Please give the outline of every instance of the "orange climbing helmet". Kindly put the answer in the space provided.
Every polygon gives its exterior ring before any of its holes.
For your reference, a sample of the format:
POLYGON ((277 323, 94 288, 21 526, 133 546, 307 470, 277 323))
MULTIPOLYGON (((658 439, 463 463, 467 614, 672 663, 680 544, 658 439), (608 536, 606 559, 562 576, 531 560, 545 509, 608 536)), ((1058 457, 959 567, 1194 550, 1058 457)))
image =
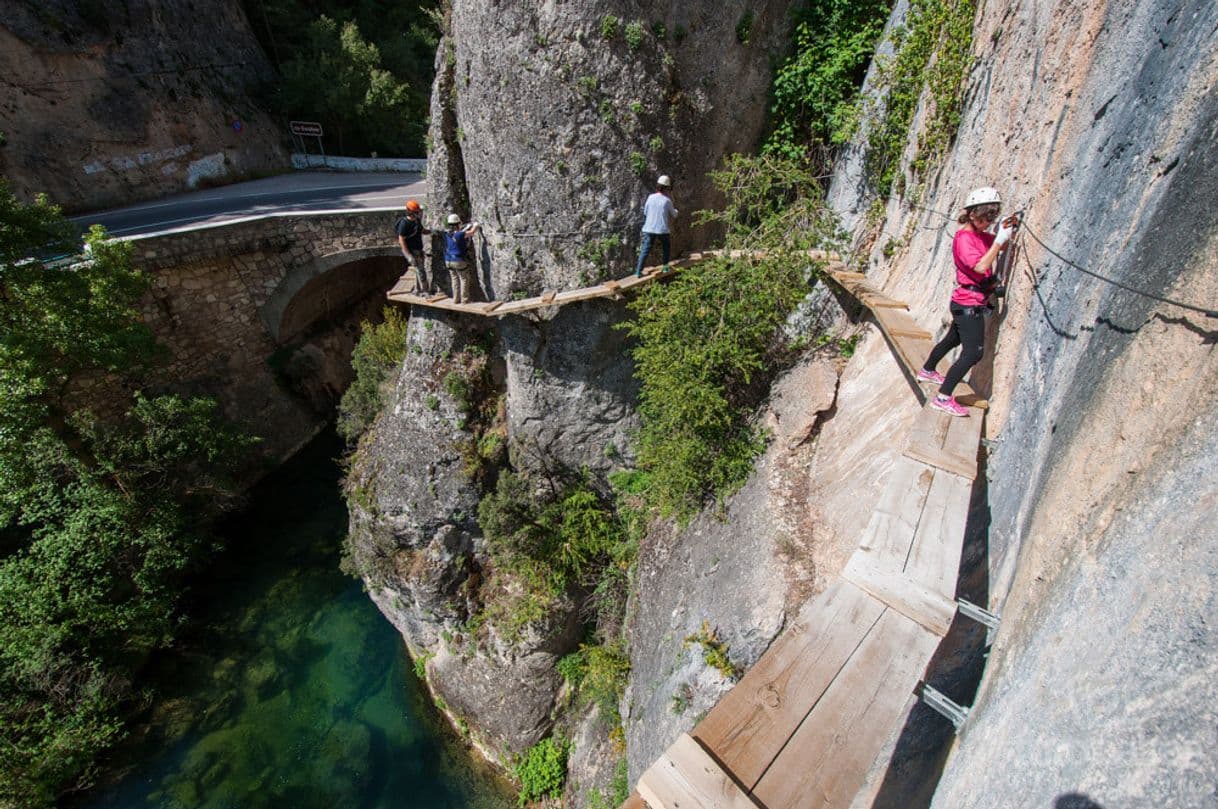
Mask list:
POLYGON ((416 213, 421 211, 421 207, 418 201, 414 199, 408 199, 405 205, 405 209, 409 212, 416 213))

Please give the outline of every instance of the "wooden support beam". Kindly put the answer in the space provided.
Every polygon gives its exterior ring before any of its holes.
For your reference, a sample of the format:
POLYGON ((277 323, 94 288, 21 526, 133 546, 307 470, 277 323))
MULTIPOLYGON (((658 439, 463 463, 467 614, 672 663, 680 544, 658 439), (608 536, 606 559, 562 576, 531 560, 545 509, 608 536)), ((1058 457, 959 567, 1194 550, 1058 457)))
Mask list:
POLYGON ((873 308, 887 308, 908 310, 909 307, 907 303, 893 299, 877 294, 873 295, 869 294, 864 294, 864 303, 873 308))
POLYGON ((493 301, 484 305, 481 310, 484 314, 488 314, 503 306, 505 302, 503 301, 493 301))
POLYGON ((757 805, 688 733, 682 734, 677 740, 641 777, 637 786, 639 793, 653 809, 759 809, 757 805))

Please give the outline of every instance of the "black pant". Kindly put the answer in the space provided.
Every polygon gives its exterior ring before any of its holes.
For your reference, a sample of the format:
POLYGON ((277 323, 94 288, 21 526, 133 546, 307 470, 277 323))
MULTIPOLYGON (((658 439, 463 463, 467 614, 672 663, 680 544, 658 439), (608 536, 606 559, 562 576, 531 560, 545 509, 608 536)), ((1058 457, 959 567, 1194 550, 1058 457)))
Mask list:
POLYGON ((949 396, 964 376, 983 357, 985 344, 985 307, 966 307, 953 303, 950 308, 953 318, 952 326, 942 340, 934 346, 923 368, 933 371, 941 359, 951 350, 957 346, 964 345, 959 356, 949 369, 938 393, 949 396))

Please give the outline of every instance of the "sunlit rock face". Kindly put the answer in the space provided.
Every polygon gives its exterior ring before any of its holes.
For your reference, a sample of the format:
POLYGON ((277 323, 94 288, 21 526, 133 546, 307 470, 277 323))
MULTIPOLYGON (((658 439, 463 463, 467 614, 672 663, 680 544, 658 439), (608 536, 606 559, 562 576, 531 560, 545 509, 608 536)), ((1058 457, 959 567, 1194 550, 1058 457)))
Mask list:
MULTIPOLYGON (((991 352, 973 374, 973 383, 989 395, 984 499, 972 525, 985 539, 969 594, 1003 615, 971 715, 935 792, 934 807, 1195 806, 1211 802, 1218 769, 1212 752, 1215 697, 1218 693, 1218 639, 1214 627, 1218 542, 1213 516, 1218 368, 1213 356, 1217 320, 1106 284, 1067 265, 1063 259, 1145 292, 1214 308, 1218 303, 1218 94, 1214 39, 1218 7, 1207 1, 1123 3, 1098 1, 984 8, 977 18, 960 128, 941 168, 907 183, 919 199, 893 197, 877 230, 858 234, 871 248, 867 272, 941 335, 952 281, 950 247, 954 215, 971 187, 997 186, 1008 211, 1025 210, 1027 226, 1003 304, 990 322, 991 352)), ((872 413, 857 405, 887 386, 889 398, 909 395, 906 381, 895 377, 861 390, 843 384, 834 429, 894 433, 904 428, 902 412, 872 413)), ((858 173, 843 164, 829 199, 850 212, 865 211, 870 200, 858 198, 858 173)), ((840 488, 866 507, 876 471, 843 477, 840 488)), ((881 361, 885 347, 871 337, 851 360, 881 361)), ((937 787, 905 782, 909 795, 937 787)), ((955 697, 974 702, 966 688, 955 697)))

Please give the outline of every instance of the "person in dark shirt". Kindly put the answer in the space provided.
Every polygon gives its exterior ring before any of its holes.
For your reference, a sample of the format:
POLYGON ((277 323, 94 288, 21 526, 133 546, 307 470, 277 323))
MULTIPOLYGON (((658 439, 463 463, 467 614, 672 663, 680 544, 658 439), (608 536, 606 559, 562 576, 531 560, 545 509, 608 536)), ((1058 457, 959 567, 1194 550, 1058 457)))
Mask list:
POLYGON ((406 202, 406 215, 399 219, 395 228, 400 246, 408 268, 413 268, 416 280, 415 294, 428 294, 435 291, 434 279, 428 280, 422 236, 432 232, 424 227, 421 220, 421 207, 417 200, 411 199, 406 202))

